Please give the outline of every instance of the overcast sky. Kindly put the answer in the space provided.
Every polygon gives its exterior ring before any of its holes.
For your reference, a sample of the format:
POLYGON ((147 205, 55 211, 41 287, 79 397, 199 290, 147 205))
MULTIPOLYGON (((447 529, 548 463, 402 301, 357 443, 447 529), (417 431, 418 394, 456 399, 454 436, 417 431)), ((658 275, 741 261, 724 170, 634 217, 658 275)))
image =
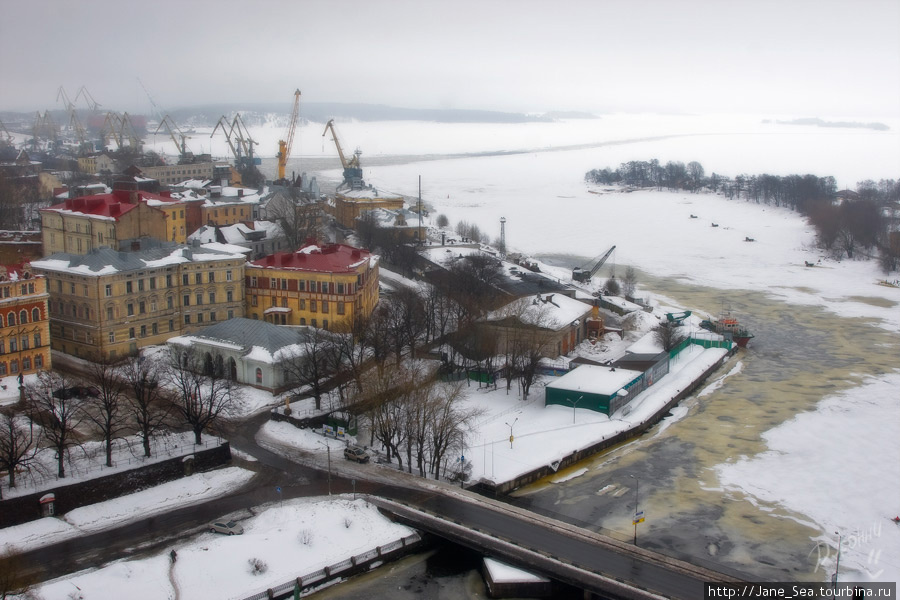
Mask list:
POLYGON ((43 110, 63 107, 56 99, 61 84, 72 97, 83 84, 105 109, 149 113, 151 106, 138 77, 162 110, 211 102, 283 102, 288 113, 295 88, 301 88, 304 101, 378 103, 417 108, 461 108, 532 112, 553 110, 614 111, 746 112, 811 116, 900 117, 900 1, 896 0, 591 0, 519 1, 289 0, 150 0, 0 0, 0 110, 43 110))

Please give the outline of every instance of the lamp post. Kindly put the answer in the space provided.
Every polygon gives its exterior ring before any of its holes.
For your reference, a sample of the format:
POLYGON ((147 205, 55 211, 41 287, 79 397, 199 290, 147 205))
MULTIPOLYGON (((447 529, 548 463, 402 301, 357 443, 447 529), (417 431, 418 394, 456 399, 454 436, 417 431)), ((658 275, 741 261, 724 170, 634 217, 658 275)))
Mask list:
POLYGON ((566 398, 562 399, 567 402, 572 403, 573 411, 573 424, 577 423, 576 422, 576 413, 575 408, 576 410, 577 404, 585 397, 582 395, 577 399, 573 401, 566 398))
POLYGON ((628 475, 635 480, 635 505, 633 523, 634 529, 633 540, 633 544, 637 546, 637 524, 643 520, 642 515, 639 510, 639 479, 633 475, 628 475))
POLYGON ((839 535, 839 542, 836 560, 836 564, 835 571, 832 577, 832 581, 833 587, 836 587, 838 580, 840 559, 842 542, 842 534, 836 531, 835 534, 839 535))
POLYGON ((507 422, 505 423, 510 429, 510 433, 509 437, 510 447, 512 450, 513 446, 514 437, 513 434, 513 427, 519 418, 517 416, 514 420, 512 424, 511 424, 507 422))
POLYGON ((326 447, 328 460, 328 479, 327 477, 328 485, 328 496, 332 495, 331 484, 331 464, 330 451, 330 447, 326 442, 319 441, 318 443, 326 447))

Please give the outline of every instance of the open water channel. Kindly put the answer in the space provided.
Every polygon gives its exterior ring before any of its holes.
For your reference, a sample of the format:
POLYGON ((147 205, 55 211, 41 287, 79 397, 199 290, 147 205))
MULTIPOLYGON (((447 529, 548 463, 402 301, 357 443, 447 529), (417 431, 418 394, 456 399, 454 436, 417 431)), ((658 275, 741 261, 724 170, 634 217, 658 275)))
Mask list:
MULTIPOLYGON (((713 467, 742 456, 753 456, 767 450, 762 434, 802 412, 813 410, 823 398, 860 385, 865 375, 878 376, 900 369, 900 338, 863 318, 841 318, 818 307, 791 305, 756 291, 714 289, 639 273, 639 287, 668 298, 684 308, 717 314, 725 305, 756 335, 748 349, 739 351, 712 378, 718 377, 741 365, 719 388, 698 398, 696 394, 680 404, 689 409, 682 419, 668 427, 656 426, 643 436, 573 466, 570 471, 587 467, 587 473, 559 484, 541 481, 516 491, 509 500, 518 506, 625 540, 633 539, 632 517, 636 495, 647 520, 637 527, 637 544, 697 564, 769 581, 823 581, 827 576, 817 566, 816 537, 824 533, 811 525, 809 517, 722 490, 713 467)), ((437 558, 422 555, 375 575, 380 590, 394 590, 398 597, 468 599, 486 597, 477 571, 478 561, 460 559, 455 568, 439 553, 437 558)), ((323 594, 323 598, 369 598, 376 588, 371 579, 345 583, 323 594)), ((538 259, 559 266, 583 264, 585 257, 547 256, 538 259)), ((825 469, 816 476, 822 495, 837 483, 825 469)), ((854 300, 884 306, 884 299, 858 297, 854 300)))

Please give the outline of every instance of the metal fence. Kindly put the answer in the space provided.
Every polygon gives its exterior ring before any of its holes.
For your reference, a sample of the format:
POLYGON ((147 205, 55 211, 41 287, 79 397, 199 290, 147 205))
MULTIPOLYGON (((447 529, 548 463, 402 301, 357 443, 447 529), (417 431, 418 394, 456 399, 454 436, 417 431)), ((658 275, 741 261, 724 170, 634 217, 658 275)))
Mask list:
POLYGON ((391 559, 393 554, 422 540, 419 534, 415 532, 411 535, 400 539, 325 567, 308 573, 245 598, 245 600, 262 600, 288 597, 295 592, 329 579, 352 568, 359 568, 366 569, 377 560, 391 559))

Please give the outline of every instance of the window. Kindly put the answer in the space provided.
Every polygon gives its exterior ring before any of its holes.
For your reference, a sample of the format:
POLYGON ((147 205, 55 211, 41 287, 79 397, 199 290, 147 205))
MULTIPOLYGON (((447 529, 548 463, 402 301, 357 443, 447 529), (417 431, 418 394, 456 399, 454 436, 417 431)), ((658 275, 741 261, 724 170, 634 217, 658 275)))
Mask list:
POLYGON ((201 284, 202 282, 202 273, 198 272, 196 273, 195 274, 195 283, 197 284, 201 284))
POLYGON ((144 291, 145 289, 145 282, 143 279, 139 279, 141 280, 138 280, 138 291, 144 291))
POLYGON ((152 277, 149 281, 149 286, 151 290, 155 290, 157 288, 156 283, 156 277, 152 277))
POLYGON ((210 321, 214 322, 217 320, 215 311, 211 311, 210 314, 210 321))
POLYGON ((29 348, 29 339, 27 336, 23 336, 21 341, 22 343, 22 350, 28 350, 29 348))
POLYGON ((5 354, 5 340, 0 340, 0 354, 5 354))
POLYGON ((108 335, 108 337, 109 343, 115 343, 115 333, 114 331, 110 331, 108 335))
POLYGON ((30 357, 25 357, 23 360, 23 370, 27 370, 26 371, 31 369, 31 361, 30 357))
POLYGON ((299 302, 299 309, 301 310, 305 310, 306 308, 306 303, 305 299, 300 299, 299 302))
POLYGON ((343 283, 337 283, 337 294, 344 294, 345 292, 345 284, 343 283))
POLYGON ((310 300, 309 307, 310 305, 310 312, 314 312, 313 313, 317 312, 317 301, 315 300, 310 300))
POLYGON ((257 368, 256 371, 256 383, 261 385, 263 381, 263 377, 261 368, 257 368))
POLYGON ((345 313, 345 304, 346 303, 338 301, 340 302, 337 302, 337 314, 340 315, 344 315, 345 313))
POLYGON ((322 282, 321 287, 321 291, 326 294, 329 293, 329 282, 322 282))
POLYGON ((147 329, 146 325, 141 325, 140 330, 140 335, 142 338, 147 336, 147 329))
POLYGON ((326 300, 322 300, 321 305, 321 312, 326 313, 330 312, 329 311, 328 301, 326 300))
POLYGON ((174 331, 174 321, 175 320, 171 319, 169 321, 169 332, 174 331))
POLYGON ((132 303, 128 303, 127 306, 127 315, 129 316, 133 316, 134 314, 134 307, 132 303))
POLYGON ((250 276, 250 286, 253 287, 258 287, 258 280, 256 276, 252 276, 251 278, 250 276))
POLYGON ((277 298, 275 297, 271 297, 271 306, 273 307, 277 306, 277 298))
POLYGON ((208 282, 213 283, 215 280, 215 273, 214 271, 210 271, 208 274, 208 282))
POLYGON ((195 298, 196 296, 196 305, 200 306, 201 305, 203 304, 203 296, 202 292, 197 292, 195 298))
POLYGON ((140 301, 139 304, 139 313, 141 314, 145 314, 146 312, 146 305, 145 301, 140 301))
POLYGON ((190 306, 190 296, 189 294, 185 294, 183 297, 183 306, 190 306))
POLYGON ((173 309, 174 307, 174 297, 170 295, 170 296, 167 297, 167 308, 169 309, 173 309))
POLYGON ((327 330, 328 328, 328 320, 326 319, 324 320, 323 321, 323 328, 327 330))
POLYGON ((74 283, 70 283, 70 294, 74 295, 76 293, 75 290, 75 285, 74 283))
POLYGON ((18 360, 13 359, 10 363, 10 371, 13 375, 14 374, 18 372, 18 360))
POLYGON ((152 322, 152 333, 153 335, 157 335, 158 333, 158 325, 155 321, 153 324, 152 322))
POLYGON ((111 321, 114 317, 113 307, 107 307, 106 310, 106 319, 111 321))
POLYGON ((304 280, 298 280, 298 291, 303 292, 306 290, 306 281, 304 280))
POLYGON ((317 319, 311 319, 311 326, 313 327, 317 327, 317 319))
POLYGON ((234 313, 233 309, 229 309, 227 312, 227 317, 229 320, 234 318, 234 313))
POLYGON ((105 296, 107 297, 111 297, 112 295, 112 285, 110 284, 106 284, 105 289, 105 296))
POLYGON ((172 276, 171 274, 167 274, 166 277, 166 286, 167 288, 171 288, 172 286, 172 276))
MULTIPOLYGON (((9 338, 9 342, 10 350, 11 353, 14 353, 18 351, 18 343, 17 338, 9 338)), ((61 328, 61 334, 64 335, 64 329, 61 328)))
POLYGON ((135 328, 131 327, 133 328, 129 328, 129 339, 134 339, 135 337, 135 328))
POLYGON ((43 359, 42 355, 38 354, 39 355, 35 355, 35 368, 38 369, 42 369, 43 367, 43 359))
POLYGON ((197 323, 201 323, 204 321, 204 317, 203 313, 198 313, 197 316, 197 323))
POLYGON ((287 308, 288 304, 288 301, 286 297, 283 297, 281 300, 281 305, 283 308, 287 308))
POLYGON ((230 270, 226 271, 226 281, 232 281, 232 272, 233 271, 230 270))
POLYGON ((11 312, 9 312, 7 318, 7 325, 10 326, 15 326, 16 323, 15 318, 15 313, 11 312))
POLYGON ((131 281, 127 281, 126 284, 126 293, 130 294, 133 293, 133 282, 131 281))
POLYGON ((19 321, 20 325, 23 324, 27 323, 28 318, 28 314, 26 310, 24 310, 24 309, 20 311, 19 316, 19 321))
POLYGON ((7 366, 6 362, 0 362, 0 375, 6 375, 7 371, 7 366))
POLYGON ((226 301, 230 303, 231 302, 233 302, 233 292, 232 290, 228 290, 226 293, 226 301))
POLYGON ((216 300, 216 296, 215 292, 209 292, 208 296, 209 298, 209 304, 215 304, 216 300))
POLYGON ((276 289, 277 283, 277 279, 275 278, 270 278, 270 282, 269 287, 271 289, 276 289))
POLYGON ((300 325, 302 326, 306 326, 306 320, 305 318, 301 318, 300 321, 300 325))
POLYGON ((40 312, 38 308, 33 308, 31 312, 32 312, 32 322, 36 322, 40 321, 40 312))
POLYGON ((184 317, 184 322, 185 324, 189 324, 191 323, 191 319, 189 314, 185 314, 184 317))
POLYGON ((182 276, 182 285, 189 285, 189 275, 186 273, 185 272, 182 276))
POLYGON ((280 280, 281 289, 283 290, 287 290, 288 288, 288 284, 287 279, 284 279, 284 278, 280 280))
POLYGON ((256 295, 252 295, 254 296, 251 296, 251 306, 255 306, 254 307, 258 305, 258 298, 256 295))

